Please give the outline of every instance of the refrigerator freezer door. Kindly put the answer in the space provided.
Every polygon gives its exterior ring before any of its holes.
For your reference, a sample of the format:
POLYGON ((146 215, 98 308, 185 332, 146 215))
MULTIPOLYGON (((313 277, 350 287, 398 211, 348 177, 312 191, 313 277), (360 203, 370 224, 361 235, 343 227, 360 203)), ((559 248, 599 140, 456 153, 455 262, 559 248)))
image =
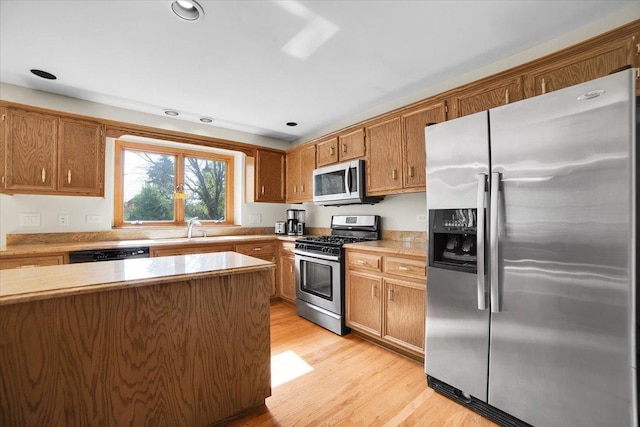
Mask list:
POLYGON ((427 174, 427 206, 427 210, 442 209, 475 208, 477 204, 478 174, 488 174, 489 156, 489 146, 488 115, 486 111, 428 127, 425 129, 427 174))
POLYGON ((428 274, 427 319, 426 328, 425 369, 427 374, 485 402, 487 398, 487 377, 489 342, 488 336, 489 310, 477 310, 476 274, 429 267, 428 274))
MULTIPOLYGON (((489 309, 479 309, 478 281, 476 274, 430 267, 428 269, 428 283, 425 362, 425 373, 479 399, 486 402, 489 332, 489 309)), ((479 203, 478 189, 479 175, 489 173, 489 145, 488 112, 483 112, 425 128, 428 177, 427 210, 477 208, 479 203)))
POLYGON ((502 304, 501 311, 491 315, 491 329, 488 403, 536 426, 632 426, 632 324, 634 320, 632 291, 635 268, 632 261, 633 230, 633 138, 635 94, 633 75, 630 71, 617 74, 490 111, 491 141, 493 172, 502 173, 498 212, 499 290, 502 304))

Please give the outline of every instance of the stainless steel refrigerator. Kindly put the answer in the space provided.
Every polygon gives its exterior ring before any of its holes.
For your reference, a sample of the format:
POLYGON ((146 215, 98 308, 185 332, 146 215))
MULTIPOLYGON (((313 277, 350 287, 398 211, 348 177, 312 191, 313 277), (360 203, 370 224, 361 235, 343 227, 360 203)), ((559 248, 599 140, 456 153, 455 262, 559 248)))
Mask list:
POLYGON ((429 213, 429 237, 425 369, 431 387, 503 425, 568 426, 637 426, 637 295, 636 290, 638 230, 637 195, 638 176, 637 172, 635 72, 626 71, 473 115, 425 128, 427 160, 427 206, 429 213))

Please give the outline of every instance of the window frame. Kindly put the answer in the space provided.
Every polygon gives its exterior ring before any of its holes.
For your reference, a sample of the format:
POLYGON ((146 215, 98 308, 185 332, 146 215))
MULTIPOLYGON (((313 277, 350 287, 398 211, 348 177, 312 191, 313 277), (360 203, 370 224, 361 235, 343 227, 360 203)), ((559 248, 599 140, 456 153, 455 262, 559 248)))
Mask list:
POLYGON ((235 157, 231 155, 227 155, 205 151, 187 149, 183 148, 121 140, 115 140, 114 182, 114 228, 167 227, 185 226, 185 199, 174 198, 174 221, 143 221, 139 223, 124 221, 124 151, 137 151, 154 154, 175 156, 175 166, 174 189, 180 185, 184 186, 184 177, 185 173, 184 162, 184 157, 195 157, 200 159, 223 162, 226 164, 225 190, 226 197, 225 204, 225 221, 199 220, 205 226, 225 226, 234 225, 234 179, 235 173, 234 169, 235 157))

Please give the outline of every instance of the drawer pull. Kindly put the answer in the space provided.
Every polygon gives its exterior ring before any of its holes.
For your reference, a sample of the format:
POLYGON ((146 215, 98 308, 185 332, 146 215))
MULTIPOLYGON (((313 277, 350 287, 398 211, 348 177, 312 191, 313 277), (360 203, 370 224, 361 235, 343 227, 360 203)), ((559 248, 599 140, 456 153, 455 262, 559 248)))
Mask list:
POLYGON ((68 176, 67 174, 68 184, 71 184, 71 172, 72 171, 68 170, 68 176))
POLYGON ((393 289, 389 289, 388 292, 388 299, 389 301, 393 301, 393 289))
POLYGON ((403 266, 397 266, 397 269, 403 271, 409 271, 410 269, 410 268, 403 266))
POLYGON ((293 267, 294 266, 290 265, 290 273, 293 273, 293 267))
POLYGON ((376 297, 377 287, 374 283, 371 288, 371 295, 372 297, 376 297))
POLYGON ((392 172, 392 179, 395 179, 393 180, 397 179, 397 169, 393 169, 392 172))
POLYGON ((44 183, 46 179, 46 172, 45 168, 42 168, 42 175, 41 173, 42 182, 44 183))
POLYGON ((256 251, 260 251, 263 249, 260 247, 254 247, 253 250, 256 251))
POLYGON ((335 151, 334 147, 330 147, 330 156, 334 156, 335 155, 335 151))
POLYGON ((414 177, 414 168, 415 167, 411 166, 409 168, 409 175, 410 177, 414 177))
POLYGON ((344 143, 342 145, 342 152, 345 153, 347 152, 347 145, 348 144, 344 143))
POLYGON ((367 263, 363 260, 359 259, 357 260, 357 264, 361 265, 365 265, 367 263))

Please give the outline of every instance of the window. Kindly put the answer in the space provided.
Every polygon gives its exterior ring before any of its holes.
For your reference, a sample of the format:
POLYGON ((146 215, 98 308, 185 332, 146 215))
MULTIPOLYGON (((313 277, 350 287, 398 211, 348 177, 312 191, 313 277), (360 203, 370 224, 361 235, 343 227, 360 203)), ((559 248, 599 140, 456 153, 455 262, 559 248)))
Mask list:
POLYGON ((202 151, 200 151, 122 141, 117 140, 115 151, 115 204, 114 221, 116 227, 136 225, 184 225, 189 219, 197 217, 200 221, 212 224, 233 224, 233 171, 234 157, 202 151))

